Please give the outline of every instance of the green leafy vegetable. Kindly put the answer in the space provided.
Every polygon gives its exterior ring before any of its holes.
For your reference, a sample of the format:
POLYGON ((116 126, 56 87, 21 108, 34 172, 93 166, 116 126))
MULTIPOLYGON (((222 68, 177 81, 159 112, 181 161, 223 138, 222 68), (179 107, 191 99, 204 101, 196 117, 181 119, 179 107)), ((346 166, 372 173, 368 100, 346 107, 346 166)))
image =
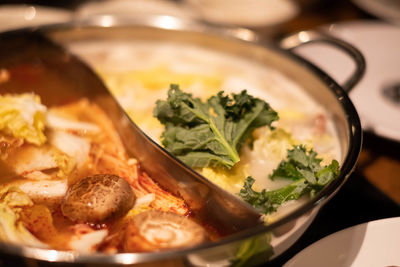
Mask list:
POLYGON ((0 130, 9 135, 26 140, 27 142, 38 145, 43 144, 46 140, 46 136, 44 135, 46 107, 40 103, 40 98, 36 95, 26 93, 28 94, 14 95, 8 95, 0 96, 0 130))
POLYGON ((276 190, 266 191, 264 188, 261 192, 253 191, 252 187, 255 181, 252 177, 248 176, 245 181, 244 185, 239 194, 242 199, 250 204, 259 212, 264 214, 268 214, 276 211, 279 206, 286 201, 298 199, 302 195, 306 192, 307 185, 304 179, 302 179, 286 186, 276 190))
POLYGON ((279 189, 268 191, 264 189, 260 192, 256 192, 252 188, 255 181, 252 177, 247 177, 245 181, 244 185, 239 194, 241 198, 253 206, 260 212, 266 214, 274 212, 283 203, 290 200, 296 200, 307 193, 313 196, 325 187, 325 186, 339 175, 339 165, 337 161, 333 160, 330 165, 325 166, 321 166, 321 159, 317 158, 317 154, 312 150, 308 151, 302 146, 295 146, 292 150, 288 150, 287 159, 281 162, 278 168, 274 171, 270 177, 272 179, 288 179, 293 180, 293 182, 279 189))
POLYGON ((248 95, 245 90, 238 94, 233 94, 229 96, 225 96, 222 91, 215 96, 210 97, 205 103, 198 98, 195 98, 191 95, 180 90, 178 85, 171 85, 168 94, 168 100, 158 100, 154 111, 154 115, 160 122, 166 126, 165 130, 162 135, 162 143, 167 150, 191 167, 224 166, 230 168, 240 160, 239 156, 239 152, 244 143, 250 138, 252 133, 256 128, 267 125, 270 127, 272 122, 278 119, 278 115, 265 101, 248 95))
POLYGON ((271 236, 270 232, 265 234, 262 234, 253 238, 249 239, 242 243, 238 249, 232 262, 232 266, 236 267, 247 266, 252 266, 259 265, 267 261, 274 253, 273 249, 270 243, 271 241, 271 236))

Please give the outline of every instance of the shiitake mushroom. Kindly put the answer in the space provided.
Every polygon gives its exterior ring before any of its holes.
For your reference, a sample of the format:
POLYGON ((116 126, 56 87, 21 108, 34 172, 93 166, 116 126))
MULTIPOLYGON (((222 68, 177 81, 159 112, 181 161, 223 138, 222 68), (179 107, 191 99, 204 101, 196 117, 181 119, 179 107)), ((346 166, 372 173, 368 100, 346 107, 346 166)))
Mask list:
POLYGON ((85 223, 98 223, 115 216, 122 215, 131 209, 135 203, 136 197, 130 185, 122 178, 116 175, 104 174, 98 174, 93 176, 87 177, 81 180, 69 188, 61 206, 62 214, 74 222, 85 223))
POLYGON ((198 224, 186 216, 181 215, 170 212, 166 212, 155 210, 152 210, 143 212, 133 217, 126 229, 123 243, 124 251, 129 252, 139 252, 163 250, 180 248, 197 245, 203 242, 207 239, 206 231, 198 224))

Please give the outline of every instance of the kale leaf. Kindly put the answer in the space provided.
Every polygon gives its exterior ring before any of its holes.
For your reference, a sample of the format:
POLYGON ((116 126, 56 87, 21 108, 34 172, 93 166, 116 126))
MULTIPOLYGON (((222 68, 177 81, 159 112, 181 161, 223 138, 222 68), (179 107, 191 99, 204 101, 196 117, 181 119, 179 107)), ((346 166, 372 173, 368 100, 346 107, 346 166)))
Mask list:
POLYGON ((321 166, 321 159, 317 158, 317 154, 312 150, 307 151, 304 146, 295 146, 292 150, 288 150, 288 154, 287 159, 282 161, 269 178, 274 179, 288 179, 293 180, 293 182, 279 189, 268 191, 264 189, 260 192, 256 192, 252 188, 255 181, 251 176, 247 177, 243 187, 240 191, 239 195, 242 199, 250 204, 260 212, 266 214, 274 212, 283 203, 290 200, 296 200, 307 193, 312 197, 320 191, 333 180, 337 178, 340 172, 339 168, 339 164, 336 160, 332 160, 331 164, 325 166, 321 166))
POLYGON ((251 96, 244 90, 239 94, 232 94, 226 97, 221 90, 216 96, 210 97, 205 103, 198 98, 194 98, 191 94, 181 91, 178 85, 171 84, 168 94, 168 100, 157 100, 155 108, 153 112, 160 122, 166 126, 161 138, 163 146, 171 153, 176 156, 188 165, 192 167, 223 166, 230 168, 234 166, 240 160, 239 155, 240 150, 244 143, 250 138, 252 133, 256 128, 267 125, 271 127, 271 123, 278 119, 278 115, 265 101, 251 96))
POLYGON ((232 267, 253 266, 259 265, 263 263, 271 257, 274 253, 273 247, 271 245, 271 233, 268 232, 248 239, 241 243, 238 249, 235 254, 235 257, 231 261, 232 267))

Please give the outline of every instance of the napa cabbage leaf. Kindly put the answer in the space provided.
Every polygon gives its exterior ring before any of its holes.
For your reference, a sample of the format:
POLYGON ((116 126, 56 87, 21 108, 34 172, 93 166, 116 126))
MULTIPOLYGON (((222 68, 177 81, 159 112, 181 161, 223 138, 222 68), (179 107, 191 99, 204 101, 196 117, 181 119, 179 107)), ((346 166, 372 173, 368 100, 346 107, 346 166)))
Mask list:
POLYGON ((4 187, 0 192, 0 240, 11 243, 16 244, 25 245, 43 248, 48 246, 40 241, 25 228, 23 224, 19 219, 19 214, 23 207, 29 207, 33 205, 33 203, 28 196, 16 187, 4 187))
POLYGON ((23 139, 27 142, 37 145, 40 145, 46 142, 46 136, 44 135, 45 123, 45 116, 47 109, 44 105, 41 104, 39 96, 32 93, 26 93, 24 94, 14 95, 8 94, 4 95, 0 95, 0 131, 8 135, 23 139))

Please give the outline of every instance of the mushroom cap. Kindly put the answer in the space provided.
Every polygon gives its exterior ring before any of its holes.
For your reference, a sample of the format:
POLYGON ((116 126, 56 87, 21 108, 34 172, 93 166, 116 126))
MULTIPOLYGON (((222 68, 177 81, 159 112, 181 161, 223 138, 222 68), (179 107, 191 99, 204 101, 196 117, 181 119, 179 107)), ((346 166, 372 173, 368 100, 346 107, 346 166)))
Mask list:
POLYGON ((129 183, 122 178, 116 175, 102 174, 98 174, 93 176, 87 177, 81 180, 69 188, 61 206, 61 210, 64 216, 68 217, 72 222, 81 222, 98 223, 115 216, 118 216, 124 214, 132 208, 135 202, 136 197, 129 183))
POLYGON ((125 251, 130 252, 139 252, 163 250, 194 246, 203 242, 207 239, 206 231, 198 224, 186 216, 181 215, 170 212, 166 212, 155 210, 150 210, 134 216, 125 231, 124 246, 125 251))

